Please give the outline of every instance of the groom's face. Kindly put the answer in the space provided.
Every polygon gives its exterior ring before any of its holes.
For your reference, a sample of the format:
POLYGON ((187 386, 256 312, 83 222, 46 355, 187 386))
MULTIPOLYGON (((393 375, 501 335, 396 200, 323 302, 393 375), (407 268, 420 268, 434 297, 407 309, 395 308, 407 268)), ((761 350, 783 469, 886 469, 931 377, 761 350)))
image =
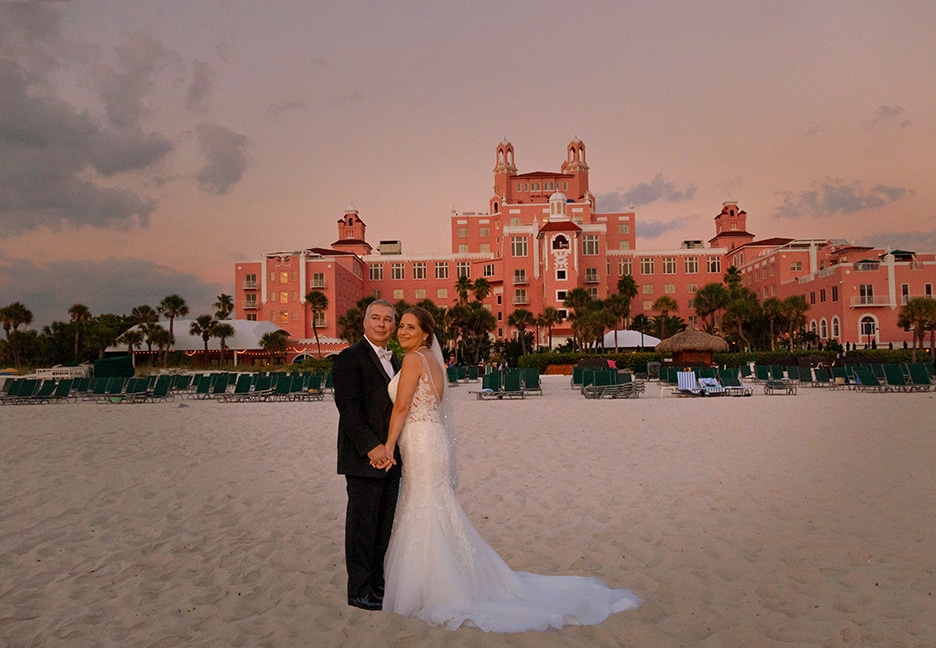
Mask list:
POLYGON ((375 345, 379 347, 385 347, 394 329, 395 316, 392 308, 378 304, 370 307, 365 317, 364 324, 364 329, 366 337, 375 345))

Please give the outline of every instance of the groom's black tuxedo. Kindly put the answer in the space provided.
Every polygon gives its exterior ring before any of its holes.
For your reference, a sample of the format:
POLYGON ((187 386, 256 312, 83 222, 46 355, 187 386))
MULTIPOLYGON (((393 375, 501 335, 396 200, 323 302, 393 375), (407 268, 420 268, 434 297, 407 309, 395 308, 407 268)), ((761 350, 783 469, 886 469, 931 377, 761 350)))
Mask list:
MULTIPOLYGON (((346 475, 348 499, 345 534, 345 547, 348 576, 348 597, 359 597, 371 591, 380 595, 383 589, 383 560, 389 541, 400 481, 401 461, 398 448, 395 452, 397 463, 389 472, 372 468, 367 453, 387 440, 392 404, 386 389, 390 380, 373 348, 365 338, 342 352, 335 361, 333 368, 335 401, 339 411, 337 450, 337 473, 346 475)), ((399 371, 399 363, 394 357, 391 362, 395 371, 399 371)))

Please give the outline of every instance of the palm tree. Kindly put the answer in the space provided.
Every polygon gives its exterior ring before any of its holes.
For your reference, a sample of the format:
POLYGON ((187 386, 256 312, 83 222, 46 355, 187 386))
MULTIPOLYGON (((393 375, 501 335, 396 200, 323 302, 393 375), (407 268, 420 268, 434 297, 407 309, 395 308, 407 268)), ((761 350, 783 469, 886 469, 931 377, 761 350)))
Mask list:
POLYGON ((145 324, 158 322, 159 318, 159 313, 157 310, 146 304, 142 304, 133 308, 127 320, 133 324, 145 324))
POLYGON ((234 309, 234 302, 231 295, 223 293, 217 296, 217 301, 212 305, 216 310, 215 317, 220 320, 225 320, 229 318, 234 309))
POLYGON ((900 309, 898 319, 898 325, 912 330, 913 336, 911 362, 916 363, 918 344, 922 346, 926 331, 936 320, 936 300, 924 297, 916 297, 908 300, 900 309))
POLYGON ((279 330, 266 332, 262 335, 259 341, 260 346, 266 351, 271 354, 271 358, 275 354, 281 353, 285 354, 287 347, 288 339, 288 335, 285 331, 279 330))
POLYGON ((485 277, 480 277, 473 283, 472 292, 475 298, 478 302, 482 302, 491 294, 492 288, 490 283, 485 277))
POLYGON ((163 367, 167 366, 168 356, 168 351, 171 345, 174 344, 174 340, 169 331, 159 324, 155 324, 151 330, 147 334, 146 340, 151 351, 153 343, 157 348, 157 353, 162 357, 163 367))
POLYGON ((21 303, 16 301, 0 309, 0 317, 7 340, 8 344, 11 348, 13 354, 15 367, 20 368, 19 347, 18 340, 16 339, 18 334, 17 330, 20 325, 29 325, 32 321, 34 314, 21 303))
POLYGON ((715 323, 714 313, 725 308, 729 300, 729 294, 727 289, 723 283, 710 283, 701 287, 696 293, 694 299, 694 307, 696 314, 700 317, 704 324, 703 328, 711 333, 715 323), (706 320, 710 315, 713 316, 711 321, 706 320))
POLYGON ((324 316, 325 312, 328 307, 328 299, 325 294, 317 290, 311 290, 305 297, 306 302, 310 307, 312 314, 312 327, 317 346, 318 358, 322 358, 320 343, 317 331, 317 321, 320 315, 324 316))
POLYGON ((456 291, 458 295, 458 303, 467 304, 470 292, 471 292, 473 285, 470 279, 465 276, 459 276, 455 284, 456 291))
POLYGON ((208 362, 208 344, 209 340, 214 334, 216 328, 219 322, 211 315, 201 315, 191 322, 189 332, 193 336, 199 336, 203 339, 204 345, 204 361, 207 366, 208 362))
POLYGON ((784 311, 783 302, 779 299, 775 297, 770 297, 763 302, 762 307, 763 314, 769 320, 769 328, 771 351, 775 351, 775 346, 776 338, 774 330, 774 324, 776 320, 783 317, 784 311))
POLYGON ((525 332, 527 327, 535 324, 535 318, 532 312, 525 309, 519 308, 509 315, 507 324, 517 329, 521 344, 521 355, 526 355, 525 342, 525 332))
POLYGON ((732 331, 743 344, 744 349, 750 348, 750 343, 745 334, 745 328, 762 316, 761 308, 756 295, 753 291, 737 284, 731 292, 731 297, 726 307, 723 319, 723 327, 727 330, 732 331))
POLYGON ((793 295, 783 300, 781 309, 782 315, 787 322, 789 329, 789 348, 792 352, 794 345, 794 337, 795 331, 803 327, 806 321, 805 314, 810 308, 804 296, 800 295, 793 295))
POLYGON ((659 313, 660 331, 660 339, 665 339, 665 330, 664 326, 666 318, 668 317, 670 312, 677 312, 679 307, 677 302, 671 297, 664 295, 654 301, 651 307, 652 311, 659 313))
POLYGON ((172 337, 170 344, 174 341, 174 331, 173 324, 176 317, 183 318, 189 313, 189 308, 184 298, 176 294, 172 294, 165 297, 160 303, 157 310, 168 318, 169 322, 169 332, 172 337))
MULTIPOLYGON (((618 280, 617 285, 617 292, 609 297, 606 301, 606 308, 615 315, 618 321, 626 328, 627 320, 629 317, 632 299, 638 295, 638 287, 632 275, 621 275, 618 280)), ((615 350, 618 351, 618 339, 617 335, 618 325, 617 320, 614 325, 614 330, 615 350)))
POLYGON ((135 367, 135 353, 134 348, 140 348, 144 339, 143 331, 138 328, 134 328, 126 331, 118 337, 117 342, 128 344, 128 352, 131 357, 132 366, 135 367))
POLYGON ((221 355, 220 365, 224 365, 224 360, 225 352, 227 348, 225 342, 226 339, 234 336, 236 332, 233 325, 219 320, 213 329, 212 333, 212 337, 216 337, 220 339, 221 355))
POLYGON ((85 324, 91 321, 92 315, 87 306, 79 303, 74 303, 68 310, 70 320, 75 326, 74 351, 74 359, 76 363, 78 362, 80 334, 85 324))
POLYGON ((546 306, 539 317, 540 325, 547 329, 548 342, 550 351, 552 348, 552 327, 562 322, 563 320, 558 310, 552 307, 546 306))
POLYGON ((574 288, 568 292, 562 304, 573 311, 567 316, 572 324, 573 334, 577 347, 582 350, 584 344, 584 339, 586 331, 589 327, 589 322, 586 321, 585 316, 590 309, 594 306, 594 301, 590 294, 583 288, 574 288))

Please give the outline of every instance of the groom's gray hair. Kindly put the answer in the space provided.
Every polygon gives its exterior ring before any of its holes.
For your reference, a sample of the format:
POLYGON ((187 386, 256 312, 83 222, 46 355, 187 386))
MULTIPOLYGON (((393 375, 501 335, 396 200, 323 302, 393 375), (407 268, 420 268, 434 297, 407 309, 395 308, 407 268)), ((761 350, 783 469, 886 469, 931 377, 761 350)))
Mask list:
POLYGON ((396 312, 394 307, 391 303, 386 300, 381 299, 377 299, 369 303, 365 311, 365 318, 368 317, 371 311, 372 307, 376 305, 386 307, 390 309, 391 311, 394 323, 396 319, 396 312))

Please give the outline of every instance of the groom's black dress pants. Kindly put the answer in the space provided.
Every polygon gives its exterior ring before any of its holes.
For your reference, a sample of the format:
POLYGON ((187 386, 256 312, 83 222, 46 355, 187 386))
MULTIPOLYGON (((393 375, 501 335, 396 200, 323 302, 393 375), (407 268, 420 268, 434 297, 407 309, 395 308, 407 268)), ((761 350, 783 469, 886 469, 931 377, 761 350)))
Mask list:
POLYGON ((346 475, 348 500, 345 534, 345 552, 348 575, 348 597, 361 596, 373 590, 380 590, 384 587, 383 562, 390 538, 396 504, 399 492, 400 480, 398 474, 380 478, 374 478, 346 475))

